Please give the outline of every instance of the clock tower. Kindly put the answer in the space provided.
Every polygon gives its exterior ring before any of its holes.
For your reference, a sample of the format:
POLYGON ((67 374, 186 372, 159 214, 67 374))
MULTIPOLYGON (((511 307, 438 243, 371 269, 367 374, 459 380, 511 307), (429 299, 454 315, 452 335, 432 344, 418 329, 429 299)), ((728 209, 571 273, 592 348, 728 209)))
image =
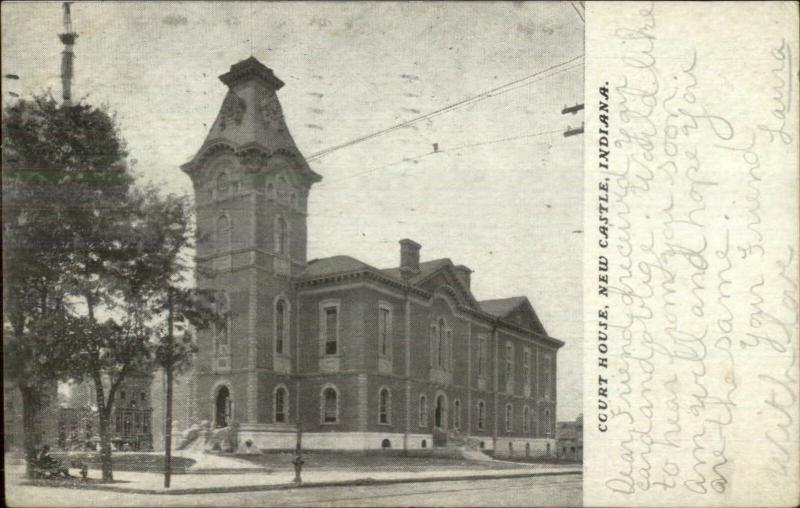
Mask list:
POLYGON ((274 419, 264 401, 272 399, 267 387, 285 386, 287 390, 294 386, 295 318, 296 300, 291 279, 305 268, 307 259, 307 204, 310 187, 322 178, 311 170, 289 133, 277 93, 285 84, 254 56, 233 65, 219 78, 227 88, 219 113, 197 154, 181 168, 192 179, 197 219, 197 287, 218 291, 220 305, 227 315, 225 325, 199 334, 197 354, 192 375, 191 418, 195 421, 208 420, 214 427, 245 426, 252 430, 274 419))

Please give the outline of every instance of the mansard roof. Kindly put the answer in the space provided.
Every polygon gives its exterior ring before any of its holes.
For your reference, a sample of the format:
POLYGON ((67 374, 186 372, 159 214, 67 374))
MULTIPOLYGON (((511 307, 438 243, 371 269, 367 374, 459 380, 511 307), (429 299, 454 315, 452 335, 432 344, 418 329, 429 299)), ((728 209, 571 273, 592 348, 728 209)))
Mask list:
POLYGON ((312 183, 321 179, 320 175, 311 170, 295 143, 287 127, 282 108, 276 94, 277 90, 283 86, 283 82, 274 75, 273 71, 254 58, 254 56, 230 66, 230 71, 218 77, 228 88, 216 118, 210 129, 204 142, 192 160, 181 166, 184 171, 191 174, 207 158, 222 149, 238 154, 251 156, 257 153, 267 158, 276 155, 287 156, 292 159, 299 172, 312 183))

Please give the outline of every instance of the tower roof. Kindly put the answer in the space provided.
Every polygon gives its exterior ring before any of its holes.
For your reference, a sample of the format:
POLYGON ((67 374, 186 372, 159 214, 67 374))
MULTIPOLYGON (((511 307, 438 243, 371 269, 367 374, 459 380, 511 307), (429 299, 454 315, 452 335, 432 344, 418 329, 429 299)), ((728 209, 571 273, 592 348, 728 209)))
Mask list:
POLYGON ((283 87, 285 83, 275 76, 273 70, 267 67, 254 57, 253 56, 232 65, 229 71, 219 76, 219 78, 226 86, 233 87, 236 83, 250 79, 261 79, 275 90, 278 90, 283 87))
POLYGON ((268 157, 277 154, 290 157, 307 181, 318 181, 321 177, 311 170, 295 143, 286 125, 282 108, 275 92, 285 85, 269 68, 252 56, 231 66, 230 70, 218 77, 229 88, 217 116, 203 144, 191 161, 183 165, 182 169, 189 173, 199 166, 203 159, 220 147, 224 147, 236 153, 256 151, 268 157))

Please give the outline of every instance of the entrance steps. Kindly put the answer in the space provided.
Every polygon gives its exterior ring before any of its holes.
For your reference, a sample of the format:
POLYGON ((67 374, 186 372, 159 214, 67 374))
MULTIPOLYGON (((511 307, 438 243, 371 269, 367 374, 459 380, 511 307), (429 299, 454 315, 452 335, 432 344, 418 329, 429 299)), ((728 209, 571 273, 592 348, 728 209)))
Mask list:
POLYGON ((452 458, 461 458, 474 461, 492 461, 493 458, 484 453, 480 448, 480 439, 468 436, 457 430, 449 430, 446 435, 446 443, 444 447, 436 448, 436 450, 441 450, 442 456, 448 456, 452 458))

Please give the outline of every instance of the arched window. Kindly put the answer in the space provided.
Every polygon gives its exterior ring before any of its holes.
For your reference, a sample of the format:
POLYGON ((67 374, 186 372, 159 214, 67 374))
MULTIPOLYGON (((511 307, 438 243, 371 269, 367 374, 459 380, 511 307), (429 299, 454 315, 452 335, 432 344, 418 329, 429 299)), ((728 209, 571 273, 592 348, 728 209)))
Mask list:
POLYGON ((484 401, 480 400, 477 405, 477 425, 478 429, 483 430, 485 425, 485 405, 484 401))
POLYGON ((213 324, 215 348, 217 355, 221 356, 225 356, 229 354, 229 314, 228 295, 223 293, 218 295, 218 299, 214 304, 216 311, 222 317, 221 322, 213 324))
POLYGON ((227 252, 231 250, 231 226, 230 221, 227 216, 223 215, 217 218, 216 233, 216 248, 217 252, 227 252))
POLYGON ((289 238, 288 225, 285 219, 280 216, 276 218, 275 227, 275 250, 278 255, 288 255, 289 251, 289 238))
POLYGON ((530 426, 529 425, 530 411, 528 406, 525 406, 523 410, 523 420, 522 424, 523 426, 523 433, 527 434, 529 431, 530 426))
POLYGON ((216 184, 217 192, 217 196, 221 198, 226 197, 229 191, 229 183, 228 176, 223 170, 217 177, 216 184))
POLYGON ((446 360, 446 327, 444 319, 440 318, 438 322, 438 332, 437 355, 437 366, 440 368, 444 368, 446 360))
POLYGON ((430 330, 430 366, 434 368, 437 364, 437 358, 436 360, 437 353, 437 349, 438 333, 436 324, 432 324, 430 330))
POLYGON ((275 316, 274 343, 275 353, 279 355, 288 354, 289 323, 288 303, 282 298, 278 298, 275 303, 275 316))
POLYGON ((323 389, 321 396, 322 423, 337 423, 338 421, 339 410, 338 401, 338 393, 335 387, 331 386, 328 386, 323 389))
POLYGON ((275 389, 274 396, 274 423, 286 423, 288 420, 288 391, 282 384, 275 389))
POLYGON ((427 427, 428 415, 428 410, 427 399, 424 394, 420 396, 419 402, 419 406, 418 425, 421 427, 427 427))
POLYGON ((387 387, 382 387, 379 393, 379 423, 384 424, 390 424, 391 408, 391 394, 387 387))
POLYGON ((549 409, 546 409, 544 415, 545 434, 547 437, 551 437, 552 433, 552 427, 551 414, 549 409))
POLYGON ((460 430, 461 426, 461 403, 459 399, 454 400, 454 412, 453 425, 456 430, 460 430))
POLYGON ((512 404, 508 403, 505 408, 505 428, 506 432, 512 432, 513 428, 513 408, 512 404))
POLYGON ((453 343, 452 330, 447 328, 446 334, 445 349, 446 353, 445 360, 445 369, 452 371, 454 366, 453 349, 453 343))

